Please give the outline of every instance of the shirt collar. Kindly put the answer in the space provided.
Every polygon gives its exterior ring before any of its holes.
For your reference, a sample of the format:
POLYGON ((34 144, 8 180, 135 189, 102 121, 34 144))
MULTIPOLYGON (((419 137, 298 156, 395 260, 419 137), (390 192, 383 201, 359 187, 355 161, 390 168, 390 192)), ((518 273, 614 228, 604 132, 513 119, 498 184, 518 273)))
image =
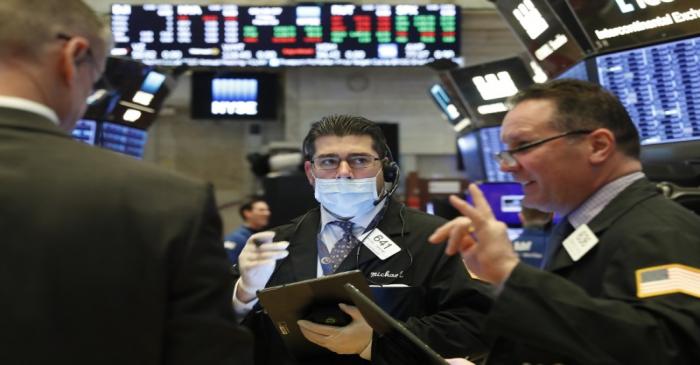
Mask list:
POLYGON ((621 177, 605 185, 598 190, 582 204, 568 215, 569 223, 575 228, 588 223, 596 216, 619 194, 626 188, 636 181, 646 176, 643 173, 638 171, 621 177))
MULTIPOLYGON (((354 223, 356 227, 362 228, 364 231, 372 221, 372 220, 382 209, 386 203, 387 199, 385 198, 380 201, 374 208, 367 213, 363 215, 357 216, 350 219, 350 221, 354 223)), ((321 231, 326 228, 326 224, 340 220, 321 206, 321 231)))
POLYGON ((0 96, 0 107, 23 110, 40 115, 48 119, 56 125, 59 125, 59 121, 56 113, 45 105, 36 102, 28 99, 10 96, 0 96))

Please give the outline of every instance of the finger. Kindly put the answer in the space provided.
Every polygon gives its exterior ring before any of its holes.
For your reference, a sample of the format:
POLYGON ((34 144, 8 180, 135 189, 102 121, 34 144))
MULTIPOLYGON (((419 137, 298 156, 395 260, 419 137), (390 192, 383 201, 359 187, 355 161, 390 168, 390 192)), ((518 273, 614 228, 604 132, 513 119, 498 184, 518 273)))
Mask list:
POLYGON ((343 303, 339 303, 339 306, 342 311, 351 316, 353 320, 357 320, 359 319, 364 321, 364 318, 358 308, 354 306, 348 305, 343 303))
POLYGON ((468 188, 473 200, 474 206, 479 213, 481 213, 481 217, 484 219, 489 219, 494 217, 492 210, 488 202, 483 193, 476 184, 471 184, 468 188))
POLYGON ((327 336, 321 335, 314 332, 304 327, 299 322, 299 328, 304 337, 311 342, 318 345, 322 346, 325 344, 327 336))
POLYGON ((453 226, 461 220, 467 219, 463 217, 458 217, 448 222, 437 228, 434 232, 428 239, 428 241, 434 244, 438 244, 444 242, 448 238, 453 226))
POLYGON ((479 211, 467 202, 460 198, 455 195, 451 195, 449 198, 450 204, 456 209, 464 216, 468 218, 476 224, 480 224, 479 211))
POLYGON ((318 335, 329 336, 333 335, 339 332, 340 327, 323 325, 309 321, 305 320, 298 320, 297 323, 299 327, 318 335))
POLYGON ((473 227, 469 221, 465 219, 458 221, 453 225, 448 238, 446 250, 446 254, 452 255, 464 249, 462 246, 463 238, 466 236, 470 236, 471 232, 473 232, 473 227))
POLYGON ((287 241, 277 241, 279 242, 266 243, 256 247, 256 250, 260 252, 271 251, 279 251, 284 250, 289 246, 289 242, 287 241))
POLYGON ((273 242, 272 241, 275 235, 275 231, 262 231, 264 232, 259 232, 254 234, 250 236, 246 244, 251 243, 255 244, 257 242, 258 245, 265 243, 273 242))

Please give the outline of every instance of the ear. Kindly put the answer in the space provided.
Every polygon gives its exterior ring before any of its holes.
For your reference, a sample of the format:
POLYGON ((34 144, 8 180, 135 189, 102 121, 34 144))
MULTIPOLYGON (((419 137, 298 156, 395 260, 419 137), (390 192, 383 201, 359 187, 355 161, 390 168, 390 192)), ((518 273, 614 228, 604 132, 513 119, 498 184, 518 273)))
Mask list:
POLYGON ((592 164, 597 165, 605 162, 616 152, 616 142, 614 134, 609 129, 603 128, 599 128, 590 133, 587 138, 589 140, 590 152, 589 160, 592 164))
POLYGON ((304 167, 305 173, 309 182, 312 187, 313 185, 314 187, 315 179, 311 171, 312 167, 311 162, 309 161, 305 161, 304 163, 304 167))
POLYGON ((78 65, 86 58, 89 47, 89 42, 83 37, 76 36, 66 41, 66 42, 61 51, 60 72, 64 83, 69 86, 72 86, 75 81, 75 75, 78 69, 78 65))

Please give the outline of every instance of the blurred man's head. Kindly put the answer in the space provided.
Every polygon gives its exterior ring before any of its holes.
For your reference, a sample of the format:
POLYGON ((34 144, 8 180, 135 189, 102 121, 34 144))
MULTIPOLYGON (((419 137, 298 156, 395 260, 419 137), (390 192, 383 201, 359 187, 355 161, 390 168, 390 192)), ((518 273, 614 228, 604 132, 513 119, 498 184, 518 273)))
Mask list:
POLYGON ((540 210, 524 207, 522 207, 521 211, 518 215, 523 227, 528 228, 544 228, 552 222, 553 218, 553 213, 538 211, 540 210))
POLYGON ((245 225, 254 230, 260 230, 268 225, 271 213, 268 204, 260 198, 254 198, 240 206, 239 212, 243 220, 245 225))
POLYGON ((57 114, 61 128, 68 130, 72 129, 78 119, 83 115, 86 108, 86 98, 93 92, 93 84, 99 80, 104 72, 106 56, 110 45, 108 29, 91 8, 79 0, 1 0, 0 5, 0 76, 4 81, 0 87, 0 95, 25 98, 47 106, 57 114))
POLYGON ((525 195, 522 205, 544 211, 552 211, 564 215, 574 209, 600 187, 621 176, 641 169, 639 158, 639 135, 624 107, 617 98, 598 85, 576 80, 556 80, 547 83, 535 85, 515 95, 511 101, 514 106, 506 115, 502 124, 501 137, 508 149, 499 154, 501 169, 512 174, 516 181, 522 183, 525 195))

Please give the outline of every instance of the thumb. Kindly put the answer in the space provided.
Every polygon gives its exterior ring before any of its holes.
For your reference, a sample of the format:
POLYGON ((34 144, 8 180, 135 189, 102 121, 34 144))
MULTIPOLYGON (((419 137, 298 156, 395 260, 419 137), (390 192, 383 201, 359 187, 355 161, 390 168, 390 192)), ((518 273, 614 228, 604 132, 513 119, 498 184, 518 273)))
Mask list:
POLYGON ((341 310, 349 315, 354 319, 352 320, 362 319, 360 320, 365 321, 364 318, 358 308, 354 306, 348 305, 343 303, 339 303, 339 306, 341 310))

